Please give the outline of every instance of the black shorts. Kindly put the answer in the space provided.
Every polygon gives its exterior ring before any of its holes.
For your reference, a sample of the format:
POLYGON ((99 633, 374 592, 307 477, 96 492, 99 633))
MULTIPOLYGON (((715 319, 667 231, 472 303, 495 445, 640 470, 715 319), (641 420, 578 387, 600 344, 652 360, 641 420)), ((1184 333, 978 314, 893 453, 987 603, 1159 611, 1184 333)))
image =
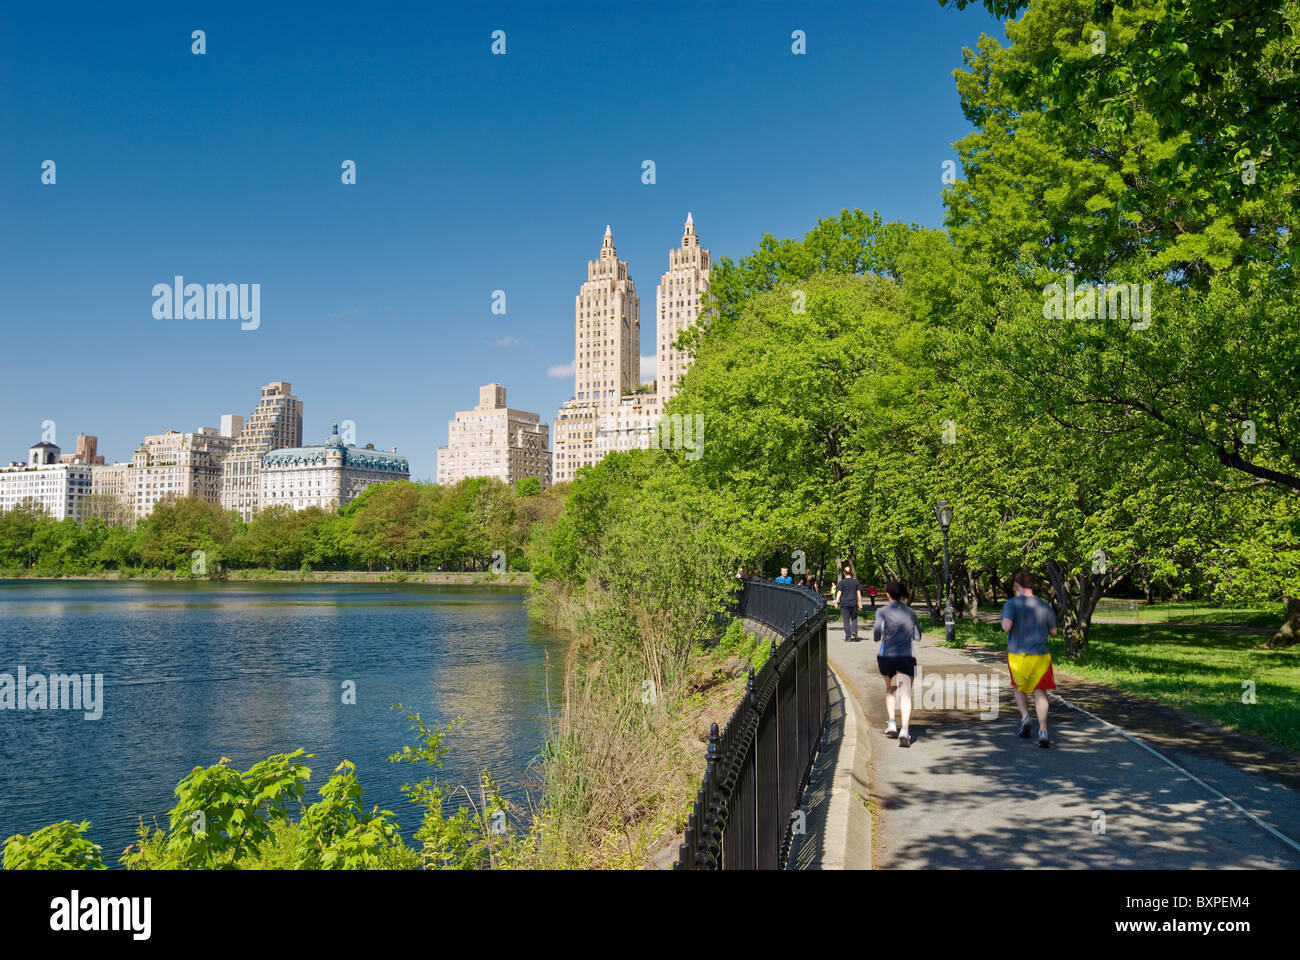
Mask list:
POLYGON ((877 660, 881 675, 887 678, 892 678, 899 672, 913 678, 916 662, 915 657, 896 657, 878 656, 877 660))

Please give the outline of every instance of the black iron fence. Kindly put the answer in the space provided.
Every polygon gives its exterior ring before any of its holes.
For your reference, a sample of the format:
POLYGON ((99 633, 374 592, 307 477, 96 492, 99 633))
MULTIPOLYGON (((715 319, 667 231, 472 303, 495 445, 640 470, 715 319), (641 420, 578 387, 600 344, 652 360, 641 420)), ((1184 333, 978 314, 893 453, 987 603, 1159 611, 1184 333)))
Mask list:
POLYGON ((680 850, 676 869, 775 869, 783 867, 789 851, 793 816, 807 781, 822 734, 826 709, 827 637, 826 599, 807 589, 766 582, 745 582, 734 613, 769 626, 784 639, 772 642, 771 656, 756 675, 750 668, 745 697, 720 734, 716 723, 711 727, 704 778, 680 850))

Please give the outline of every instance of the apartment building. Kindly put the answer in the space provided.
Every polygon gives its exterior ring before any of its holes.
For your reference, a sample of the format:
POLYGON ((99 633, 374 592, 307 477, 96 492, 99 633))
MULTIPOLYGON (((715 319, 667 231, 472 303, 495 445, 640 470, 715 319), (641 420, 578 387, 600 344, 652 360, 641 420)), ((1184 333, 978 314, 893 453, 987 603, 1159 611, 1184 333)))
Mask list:
POLYGON ((321 445, 272 450, 263 457, 260 473, 260 510, 283 504, 298 510, 313 506, 332 509, 344 506, 373 484, 409 479, 409 464, 406 458, 397 454, 396 447, 389 451, 376 450, 372 443, 362 447, 343 443, 335 423, 332 434, 321 445))
POLYGON ((82 502, 92 493, 92 465, 78 461, 63 462, 61 449, 51 442, 41 442, 29 447, 27 462, 12 461, 6 468, 0 468, 0 510, 10 510, 27 502, 39 505, 46 514, 57 520, 69 518, 80 520, 82 502))
POLYGON ((448 425, 449 443, 437 450, 437 483, 450 485, 468 477, 494 477, 511 485, 526 476, 536 477, 544 490, 551 485, 552 466, 549 445, 549 428, 541 422, 538 414, 509 408, 506 399, 506 388, 495 382, 480 387, 478 405, 472 410, 458 411, 448 425))
POLYGON ((293 396, 290 382, 276 381, 262 387, 260 400, 253 412, 243 423, 236 442, 224 461, 220 503, 225 509, 234 511, 245 521, 250 520, 259 508, 262 487, 260 474, 264 456, 274 450, 298 448, 302 445, 303 402, 293 396))

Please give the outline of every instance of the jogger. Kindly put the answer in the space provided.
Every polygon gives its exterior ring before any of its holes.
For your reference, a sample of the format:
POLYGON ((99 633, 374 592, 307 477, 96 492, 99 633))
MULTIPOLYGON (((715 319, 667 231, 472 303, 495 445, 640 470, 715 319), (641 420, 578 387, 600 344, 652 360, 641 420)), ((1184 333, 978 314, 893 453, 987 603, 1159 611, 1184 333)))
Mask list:
POLYGON ((1033 693, 1039 728, 1038 745, 1044 748, 1050 747, 1047 723, 1049 705, 1046 691, 1056 688, 1047 638, 1057 634, 1057 619, 1050 606, 1034 594, 1034 577, 1023 569, 1014 578, 1015 596, 1007 600, 1002 611, 1002 628, 1008 635, 1007 652, 1008 664, 1021 717, 1018 735, 1028 739, 1032 720, 1028 708, 1028 694, 1033 693))
POLYGON ((875 617, 874 636, 880 643, 877 657, 879 670, 885 682, 887 719, 886 736, 897 735, 900 747, 909 747, 911 742, 909 726, 912 703, 912 684, 916 663, 913 641, 920 641, 921 634, 915 613, 906 602, 909 597, 907 587, 895 580, 885 586, 890 601, 878 610, 875 617), (895 687, 901 714, 901 728, 895 724, 895 687))

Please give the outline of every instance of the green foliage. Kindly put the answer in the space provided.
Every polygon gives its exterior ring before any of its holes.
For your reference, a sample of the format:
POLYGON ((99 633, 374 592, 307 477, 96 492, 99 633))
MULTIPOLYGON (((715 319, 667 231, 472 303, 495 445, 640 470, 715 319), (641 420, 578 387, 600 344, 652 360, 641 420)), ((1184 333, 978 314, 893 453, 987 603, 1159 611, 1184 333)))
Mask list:
MULTIPOLYGON (((478 802, 462 787, 457 789, 465 796, 466 804, 458 806, 449 817, 447 807, 455 794, 433 778, 432 773, 440 768, 450 748, 444 741, 463 721, 459 719, 443 729, 428 727, 417 712, 406 716, 416 740, 416 746, 406 745, 390 756, 390 762, 421 765, 429 771, 423 779, 402 785, 401 789, 408 799, 423 811, 422 823, 413 836, 419 847, 419 863, 427 869, 479 869, 522 865, 532 844, 531 836, 519 837, 507 818, 508 806, 485 769, 480 776, 478 802)), ((405 709, 399 704, 393 709, 405 709)))
POLYGON ((321 869, 376 869, 386 865, 385 851, 403 845, 393 811, 381 811, 376 808, 367 816, 361 805, 362 788, 355 774, 355 765, 345 759, 335 768, 335 774, 319 791, 321 800, 304 811, 298 826, 312 840, 311 857, 303 857, 298 869, 317 866, 321 869))
POLYGON ((74 575, 116 571, 124 575, 146 574, 171 577, 246 577, 256 571, 371 570, 488 570, 495 552, 500 550, 514 570, 527 570, 534 533, 544 539, 563 506, 565 490, 540 491, 540 483, 521 482, 516 492, 500 481, 475 478, 450 487, 403 482, 372 485, 340 512, 312 507, 297 512, 286 505, 268 506, 246 524, 210 503, 192 498, 165 497, 134 529, 106 522, 112 504, 101 504, 84 523, 52 520, 34 502, 0 513, 0 570, 23 571, 42 576, 74 575))
MULTIPOLYGON (((271 822, 288 818, 287 804, 301 800, 305 782, 310 776, 310 768, 294 760, 305 753, 300 749, 289 754, 275 755, 243 772, 230 768, 225 760, 206 768, 197 767, 179 783, 175 791, 177 803, 171 812, 165 850, 179 868, 189 869, 233 866, 244 857, 254 854, 271 835, 271 822)), ((128 867, 141 865, 141 854, 128 852, 122 859, 128 867)))
POLYGON ((3 867, 7 870, 106 870, 101 858, 101 847, 84 836, 91 826, 89 820, 77 824, 64 820, 39 829, 29 835, 14 835, 4 841, 3 867))
MULTIPOLYGON (((461 786, 452 791, 429 775, 401 789, 423 814, 414 849, 405 844, 393 810, 365 809, 354 763, 342 760, 310 806, 303 804, 303 791, 312 771, 297 758, 311 757, 301 750, 272 756, 242 772, 229 766, 225 758, 213 766, 196 768, 179 783, 167 831, 140 823, 136 840, 120 859, 128 869, 283 869, 306 870, 514 868, 536 864, 539 822, 536 818, 522 833, 509 822, 507 805, 498 786, 485 770, 480 776, 477 801, 461 786), (464 803, 454 803, 463 792, 464 803)), ((99 847, 85 837, 91 823, 62 822, 4 841, 4 869, 104 869, 99 847)), ((392 762, 424 764, 431 773, 440 768, 450 748, 444 741, 451 728, 428 727, 417 712, 406 717, 418 739, 390 756, 392 762)))

